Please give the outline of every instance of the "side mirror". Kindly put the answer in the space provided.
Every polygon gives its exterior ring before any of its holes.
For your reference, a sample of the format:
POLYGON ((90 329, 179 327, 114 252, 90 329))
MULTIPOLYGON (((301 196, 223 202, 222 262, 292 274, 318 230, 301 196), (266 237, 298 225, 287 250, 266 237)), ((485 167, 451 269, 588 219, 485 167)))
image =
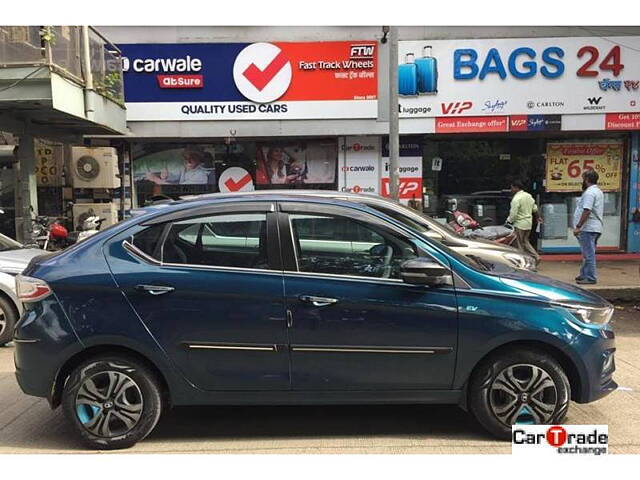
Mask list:
POLYGON ((434 230, 430 229, 425 232, 425 233, 427 237, 431 239, 440 242, 445 238, 440 234, 434 230))
POLYGON ((451 270, 430 259, 422 257, 409 260, 402 263, 400 267, 400 274, 402 279, 405 283, 432 286, 448 286, 453 285, 453 279, 451 270))

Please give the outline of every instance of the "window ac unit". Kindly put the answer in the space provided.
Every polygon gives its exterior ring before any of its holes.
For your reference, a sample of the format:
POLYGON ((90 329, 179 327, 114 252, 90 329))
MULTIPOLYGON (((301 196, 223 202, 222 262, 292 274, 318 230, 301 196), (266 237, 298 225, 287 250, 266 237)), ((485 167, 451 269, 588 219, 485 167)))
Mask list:
POLYGON ((111 147, 72 147, 72 165, 71 165, 73 184, 73 188, 118 188, 120 185, 118 166, 118 159, 115 148, 111 147))
POLYGON ((73 224, 75 229, 89 216, 95 215, 106 220, 101 224, 101 230, 117 223, 118 221, 118 213, 116 203, 79 203, 73 205, 73 224))

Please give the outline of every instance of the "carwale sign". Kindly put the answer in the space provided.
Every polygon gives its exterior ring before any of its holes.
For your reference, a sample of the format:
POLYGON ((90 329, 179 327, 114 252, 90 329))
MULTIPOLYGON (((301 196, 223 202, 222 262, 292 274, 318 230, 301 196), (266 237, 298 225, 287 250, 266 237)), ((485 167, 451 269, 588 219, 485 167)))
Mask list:
POLYGON ((177 120, 236 120, 269 119, 358 118, 377 118, 377 43, 373 41, 341 41, 337 42, 311 42, 301 43, 277 42, 201 44, 120 44, 123 54, 123 65, 127 119, 132 121, 177 120))

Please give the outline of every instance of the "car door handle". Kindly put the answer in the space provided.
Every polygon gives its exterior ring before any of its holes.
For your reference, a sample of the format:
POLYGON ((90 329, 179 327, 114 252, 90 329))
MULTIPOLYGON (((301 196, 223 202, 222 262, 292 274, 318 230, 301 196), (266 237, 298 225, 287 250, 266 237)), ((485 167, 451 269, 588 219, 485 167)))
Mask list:
POLYGON ((306 303, 310 303, 315 306, 318 307, 326 306, 334 304, 338 302, 338 299, 334 298, 324 297, 305 295, 302 295, 298 297, 302 301, 306 303))
POLYGON ((148 293, 155 296, 165 294, 175 290, 175 288, 170 286, 152 285, 141 285, 136 285, 135 290, 148 293))

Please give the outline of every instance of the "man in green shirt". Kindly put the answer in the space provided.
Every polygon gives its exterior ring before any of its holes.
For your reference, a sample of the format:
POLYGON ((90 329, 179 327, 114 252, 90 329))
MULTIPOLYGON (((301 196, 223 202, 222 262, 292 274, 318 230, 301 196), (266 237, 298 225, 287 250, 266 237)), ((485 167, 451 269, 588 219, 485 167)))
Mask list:
POLYGON ((531 244, 529 240, 530 233, 533 225, 533 216, 535 213, 539 221, 541 221, 535 201, 529 193, 523 190, 523 182, 517 179, 511 182, 511 190, 514 195, 511 201, 510 213, 506 221, 514 226, 516 234, 516 247, 522 251, 531 255, 535 258, 538 264, 540 260, 539 255, 531 244))

